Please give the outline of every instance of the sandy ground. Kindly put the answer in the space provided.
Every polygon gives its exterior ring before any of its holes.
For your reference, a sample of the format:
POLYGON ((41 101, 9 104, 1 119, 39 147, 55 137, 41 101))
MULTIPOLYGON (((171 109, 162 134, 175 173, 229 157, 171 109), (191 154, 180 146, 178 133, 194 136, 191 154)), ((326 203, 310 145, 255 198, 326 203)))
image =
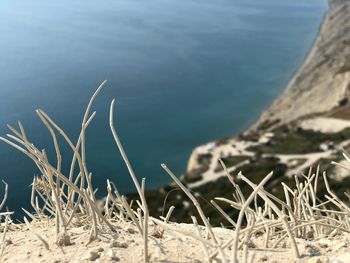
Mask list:
MULTIPOLYGON (((213 181, 215 181, 222 177, 225 177, 225 175, 223 171, 219 172, 215 172, 214 170, 218 163, 213 157, 212 161, 213 159, 212 163, 216 163, 215 166, 215 167, 210 167, 210 169, 202 175, 202 179, 193 183, 190 183, 186 185, 190 188, 195 188, 210 182, 213 181)), ((227 171, 230 173, 234 171, 239 169, 242 166, 246 164, 250 164, 248 160, 244 160, 246 161, 243 161, 234 166, 227 168, 227 171)))
POLYGON ((346 128, 350 127, 350 121, 341 119, 322 117, 315 117, 317 118, 313 118, 305 120, 300 123, 301 128, 310 130, 319 131, 323 133, 337 133, 345 129, 346 128))
MULTIPOLYGON (((112 233, 107 229, 100 229, 100 239, 87 245, 88 231, 85 227, 70 229, 69 233, 73 242, 71 246, 59 247, 54 243, 54 226, 52 221, 31 223, 35 229, 49 244, 50 250, 45 249, 44 245, 24 226, 20 226, 18 230, 8 232, 5 240, 6 244, 3 255, 0 259, 1 262, 104 262, 142 262, 143 256, 143 243, 140 235, 130 223, 119 222, 118 233, 112 233)), ((249 255, 255 254, 254 262, 317 262, 322 263, 326 262, 343 263, 350 262, 350 234, 340 234, 330 238, 316 239, 312 241, 297 239, 298 246, 302 255, 300 259, 294 258, 292 251, 289 247, 288 242, 282 242, 280 247, 275 249, 269 248, 263 249, 255 247, 263 247, 264 236, 255 237, 250 244, 249 255)), ((187 237, 183 235, 165 232, 162 238, 149 236, 150 262, 207 262, 204 252, 200 243, 191 237, 187 237)), ((224 242, 233 236, 233 230, 221 228, 214 228, 214 232, 218 239, 224 242)), ((172 224, 168 227, 196 234, 195 228, 189 224, 172 224)), ((231 250, 225 250, 226 257, 230 258, 231 250)), ((269 247, 276 241, 272 238, 269 243, 269 247)), ((239 251, 240 259, 242 261, 242 251, 239 251)), ((204 228, 201 235, 205 235, 204 228)))
MULTIPOLYGON (((201 166, 197 161, 199 155, 202 154, 211 153, 212 155, 210 165, 208 170, 202 174, 202 179, 196 182, 187 185, 191 188, 194 188, 215 180, 219 179, 220 177, 225 176, 223 172, 215 172, 215 169, 218 165, 218 160, 223 157, 230 156, 254 156, 255 153, 245 150, 248 148, 259 144, 261 143, 256 142, 244 141, 240 141, 236 139, 233 139, 228 142, 224 144, 209 149, 208 145, 213 144, 211 143, 197 147, 192 153, 189 161, 187 171, 190 171, 201 166)), ((247 161, 243 161, 235 166, 228 168, 229 173, 237 169, 247 163, 247 161)))
MULTIPOLYGON (((260 143, 245 141, 240 141, 234 138, 223 144, 216 146, 214 142, 210 142, 204 145, 199 146, 194 149, 189 159, 187 167, 187 172, 190 172, 195 169, 200 167, 200 165, 197 161, 199 155, 204 154, 211 153, 213 156, 213 160, 217 160, 221 157, 228 156, 238 156, 243 155, 252 156, 254 153, 247 151, 245 149, 256 145, 260 143)), ((211 163, 211 166, 209 170, 214 170, 217 165, 216 161, 215 163, 211 163)))

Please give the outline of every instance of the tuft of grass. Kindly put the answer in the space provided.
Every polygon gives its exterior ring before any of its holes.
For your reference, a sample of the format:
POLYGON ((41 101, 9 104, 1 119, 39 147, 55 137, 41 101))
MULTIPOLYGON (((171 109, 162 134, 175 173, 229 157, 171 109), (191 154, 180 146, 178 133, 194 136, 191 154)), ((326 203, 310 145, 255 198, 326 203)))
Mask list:
POLYGON ((6 246, 6 235, 10 225, 13 223, 11 219, 11 215, 13 215, 13 212, 5 211, 7 212, 2 212, 2 210, 6 202, 8 195, 8 184, 4 181, 2 181, 5 186, 4 190, 4 194, 2 200, 0 204, 0 225, 1 225, 0 229, 3 234, 0 242, 0 258, 1 258, 4 252, 4 250, 6 246))
MULTIPOLYGON (((104 86, 107 81, 103 81, 92 96, 86 108, 81 125, 81 130, 77 141, 73 142, 64 130, 46 113, 41 108, 35 111, 50 134, 56 154, 56 161, 49 160, 45 150, 37 148, 30 140, 22 123, 18 121, 18 128, 7 125, 12 133, 0 139, 28 157, 35 163, 41 174, 33 178, 31 198, 31 203, 34 211, 30 212, 24 209, 22 210, 33 220, 40 220, 44 218, 51 218, 55 219, 56 237, 56 245, 61 246, 71 245, 68 229, 83 225, 90 227, 90 236, 87 244, 99 237, 99 227, 106 225, 111 231, 116 232, 116 226, 113 222, 120 220, 132 221, 138 228, 144 243, 144 262, 149 262, 148 247, 148 222, 149 214, 144 195, 145 189, 145 178, 141 183, 137 180, 130 163, 120 141, 115 128, 113 115, 114 105, 113 99, 110 107, 110 127, 115 141, 128 169, 134 184, 138 192, 141 203, 137 201, 139 207, 134 211, 126 200, 124 196, 120 196, 116 188, 111 182, 107 181, 107 188, 108 194, 106 198, 103 212, 99 209, 95 195, 96 191, 92 184, 92 174, 89 170, 86 161, 86 144, 85 135, 88 127, 94 119, 96 112, 91 112, 93 102, 104 86), (73 153, 73 157, 70 163, 70 171, 65 175, 61 170, 62 164, 61 147, 59 143, 58 136, 63 138, 73 153)), ((24 221, 32 233, 49 249, 48 243, 34 231, 26 217, 24 217, 24 221)))
MULTIPOLYGON (((274 177, 272 172, 262 178, 258 183, 254 183, 240 172, 237 177, 252 189, 246 196, 237 182, 228 172, 223 162, 221 163, 233 190, 231 198, 215 197, 211 202, 222 216, 231 224, 235 235, 225 243, 217 243, 215 237, 212 237, 213 241, 209 243, 200 236, 189 235, 201 241, 209 261, 218 256, 222 262, 227 262, 228 259, 224 252, 231 248, 231 262, 238 263, 238 250, 243 248, 243 262, 247 262, 249 254, 249 249, 247 245, 252 237, 257 234, 265 236, 265 248, 278 248, 284 239, 289 239, 290 246, 296 258, 300 258, 300 253, 295 238, 301 238, 305 239, 331 236, 339 232, 350 232, 350 209, 348 202, 344 202, 331 188, 325 172, 321 175, 319 168, 314 171, 310 168, 309 173, 301 178, 294 176, 295 186, 291 188, 283 182, 281 184, 285 198, 279 198, 265 190, 264 186, 274 177), (220 205, 228 204, 232 210, 240 211, 235 221, 220 205), (326 191, 323 197, 317 194, 320 188, 321 177, 323 181, 323 187, 326 191)), ((208 223, 207 218, 203 213, 204 209, 200 205, 197 199, 190 192, 171 172, 168 168, 164 167, 166 171, 192 201, 204 223, 206 231, 211 232, 211 227, 208 223)), ((345 158, 350 162, 350 157, 344 154, 345 158)), ((169 226, 163 226, 165 231, 169 230, 169 226)), ((350 197, 349 193, 345 193, 346 197, 350 197)), ((350 169, 350 166, 343 168, 350 169)), ((170 229, 171 232, 177 229, 170 229)))

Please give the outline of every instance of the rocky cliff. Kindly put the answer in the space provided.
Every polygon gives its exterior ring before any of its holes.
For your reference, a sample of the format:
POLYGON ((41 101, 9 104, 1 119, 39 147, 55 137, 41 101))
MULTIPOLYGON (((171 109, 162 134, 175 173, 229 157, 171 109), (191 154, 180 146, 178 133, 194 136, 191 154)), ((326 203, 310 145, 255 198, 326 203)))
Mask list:
POLYGON ((284 92, 266 111, 261 114, 256 123, 252 126, 250 130, 272 128, 282 124, 287 123, 305 116, 312 115, 329 111, 338 106, 346 104, 348 101, 350 86, 350 0, 334 0, 329 2, 329 10, 326 14, 318 36, 304 63, 292 78, 284 92))

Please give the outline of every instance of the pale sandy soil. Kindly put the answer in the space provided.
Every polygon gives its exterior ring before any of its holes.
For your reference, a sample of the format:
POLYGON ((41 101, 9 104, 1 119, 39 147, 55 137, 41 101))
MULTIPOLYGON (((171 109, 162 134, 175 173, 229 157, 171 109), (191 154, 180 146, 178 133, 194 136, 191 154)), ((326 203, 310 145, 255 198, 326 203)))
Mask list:
MULTIPOLYGON (((214 170, 216 166, 214 168, 212 167, 206 172, 202 174, 202 179, 193 183, 189 183, 187 186, 190 188, 195 188, 210 182, 218 179, 225 176, 223 172, 224 171, 219 172, 215 172, 214 170)), ((247 160, 241 162, 236 165, 229 168, 227 170, 229 173, 239 169, 242 166, 249 163, 249 161, 247 160)), ((214 161, 213 161, 212 163, 218 163, 214 161)), ((214 160, 216 159, 211 159, 214 160)))
MULTIPOLYGON (((211 161, 208 170, 202 174, 202 179, 196 182, 187 185, 191 188, 197 187, 212 181, 214 181, 225 175, 223 172, 215 172, 215 169, 218 165, 218 159, 223 157, 232 156, 254 156, 254 152, 247 151, 246 148, 260 144, 256 142, 244 141, 240 141, 233 139, 228 142, 224 144, 215 147, 211 149, 208 149, 208 144, 204 145, 198 147, 193 151, 189 161, 187 171, 191 172, 190 171, 194 169, 199 167, 200 165, 196 160, 198 159, 198 155, 202 154, 211 153, 212 155, 211 161)), ((231 172, 237 169, 247 163, 247 161, 243 161, 235 166, 228 168, 228 171, 231 172)))
POLYGON ((322 117, 317 117, 313 118, 304 120, 299 124, 301 128, 309 130, 318 131, 324 133, 337 133, 345 129, 350 127, 350 121, 341 119, 322 117))
POLYGON ((287 164, 296 159, 305 159, 305 162, 304 162, 298 166, 293 169, 288 170, 286 174, 288 177, 293 176, 302 172, 307 172, 310 167, 314 166, 317 162, 319 160, 322 158, 326 158, 332 155, 332 151, 324 151, 326 152, 321 152, 305 154, 284 154, 276 155, 276 157, 280 158, 281 162, 287 164))
POLYGON ((335 166, 334 172, 333 174, 333 178, 336 180, 341 180, 350 175, 350 169, 349 164, 346 160, 341 160, 343 161, 338 162, 342 165, 349 167, 349 170, 343 168, 338 166, 335 166))
MULTIPOLYGON (((200 165, 197 161, 199 155, 210 153, 213 155, 213 160, 216 160, 221 157, 228 156, 238 156, 243 155, 252 156, 254 153, 246 151, 246 149, 259 143, 244 141, 240 141, 234 138, 224 144, 216 145, 215 146, 215 142, 210 142, 204 145, 199 146, 194 149, 189 159, 187 167, 187 172, 190 172, 195 169, 200 167, 200 165)), ((217 164, 216 162, 210 164, 211 166, 209 170, 214 170, 217 164)))
MULTIPOLYGON (((143 249, 142 240, 135 227, 128 223, 119 222, 120 227, 117 233, 112 233, 106 229, 100 229, 100 239, 87 245, 88 231, 85 227, 70 229, 69 233, 73 242, 72 246, 58 247, 54 242, 54 226, 53 221, 32 223, 35 229, 49 244, 50 250, 45 249, 44 245, 24 226, 17 230, 8 232, 5 240, 6 244, 3 255, 0 259, 1 262, 89 262, 122 262, 131 263, 142 262, 143 249)), ((249 255, 255 254, 254 262, 332 262, 343 263, 350 262, 350 234, 342 234, 329 238, 316 239, 312 241, 296 239, 302 256, 300 259, 295 259, 287 242, 282 242, 280 247, 274 249, 270 248, 262 249, 254 247, 263 247, 264 237, 254 237, 250 244, 249 255)), ((162 238, 149 237, 150 262, 207 262, 201 244, 191 237, 183 235, 165 232, 162 238)), ((222 228, 214 228, 214 232, 218 238, 224 242, 233 237, 233 231, 222 228)), ((169 224, 170 228, 189 232, 195 234, 195 228, 189 224, 169 224)), ((228 248, 225 253, 229 260, 231 252, 228 248)), ((269 242, 269 248, 276 240, 272 238, 269 242)), ((205 236, 205 232, 202 228, 202 236, 205 236)), ((242 251, 240 251, 240 260, 242 260, 242 251)))

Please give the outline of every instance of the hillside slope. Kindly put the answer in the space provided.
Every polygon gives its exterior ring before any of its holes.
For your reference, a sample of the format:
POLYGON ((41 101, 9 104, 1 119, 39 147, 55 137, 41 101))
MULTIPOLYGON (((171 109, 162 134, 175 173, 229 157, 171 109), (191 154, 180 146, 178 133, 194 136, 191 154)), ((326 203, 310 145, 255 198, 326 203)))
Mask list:
POLYGON ((301 117, 313 114, 326 112, 338 106, 347 103, 349 95, 350 81, 350 0, 334 0, 330 2, 330 7, 325 17, 318 36, 311 50, 304 63, 298 70, 289 83, 285 91, 259 118, 250 130, 255 130, 259 128, 274 127, 279 124, 288 123, 301 117))

